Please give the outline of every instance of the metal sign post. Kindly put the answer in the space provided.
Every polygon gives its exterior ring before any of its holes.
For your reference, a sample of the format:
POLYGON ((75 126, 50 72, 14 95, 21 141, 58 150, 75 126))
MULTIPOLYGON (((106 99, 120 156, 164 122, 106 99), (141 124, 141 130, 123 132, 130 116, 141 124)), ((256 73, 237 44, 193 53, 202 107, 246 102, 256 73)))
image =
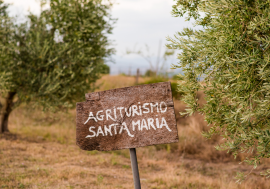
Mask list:
POLYGON ((130 151, 130 155, 132 170, 133 174, 134 186, 135 189, 141 189, 141 187, 139 173, 137 159, 136 153, 136 149, 135 148, 131 148, 129 149, 130 151))

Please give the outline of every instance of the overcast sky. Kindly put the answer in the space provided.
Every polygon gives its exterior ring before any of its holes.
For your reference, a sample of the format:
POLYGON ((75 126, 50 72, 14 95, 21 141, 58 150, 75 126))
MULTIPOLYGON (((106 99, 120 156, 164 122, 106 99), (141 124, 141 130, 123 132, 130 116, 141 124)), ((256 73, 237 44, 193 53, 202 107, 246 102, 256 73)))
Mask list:
MULTIPOLYGON (((144 50, 145 43, 148 45, 151 52, 153 62, 155 62, 157 58, 158 47, 161 40, 162 48, 161 53, 165 51, 166 37, 169 36, 173 36, 177 31, 181 31, 185 27, 192 27, 192 23, 184 20, 184 18, 176 18, 171 16, 171 11, 174 0, 117 0, 111 12, 113 17, 118 19, 115 25, 113 32, 114 33, 108 37, 113 41, 113 45, 116 49, 116 53, 113 57, 116 63, 108 63, 111 68, 111 74, 117 74, 120 72, 128 73, 130 69, 133 73, 139 67, 142 73, 149 68, 149 64, 141 57, 135 54, 129 56, 125 53, 127 49, 133 49, 136 45, 136 50, 144 50)), ((26 15, 30 9, 30 11, 36 14, 40 13, 39 0, 3 0, 8 3, 14 3, 10 9, 10 14, 15 15, 26 15)), ((176 55, 165 66, 169 69, 171 63, 177 63, 176 55)))

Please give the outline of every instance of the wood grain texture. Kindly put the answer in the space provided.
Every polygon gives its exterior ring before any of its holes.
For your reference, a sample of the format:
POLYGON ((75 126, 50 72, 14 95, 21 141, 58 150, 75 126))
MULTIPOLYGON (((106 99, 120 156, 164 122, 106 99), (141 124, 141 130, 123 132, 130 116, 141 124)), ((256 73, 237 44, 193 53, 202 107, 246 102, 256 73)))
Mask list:
POLYGON ((163 82, 152 84, 135 86, 85 94, 86 102, 78 102, 76 105, 76 142, 79 147, 84 150, 95 150, 106 151, 130 148, 134 148, 151 145, 178 142, 178 134, 174 110, 174 104, 172 99, 172 95, 170 82, 163 82))

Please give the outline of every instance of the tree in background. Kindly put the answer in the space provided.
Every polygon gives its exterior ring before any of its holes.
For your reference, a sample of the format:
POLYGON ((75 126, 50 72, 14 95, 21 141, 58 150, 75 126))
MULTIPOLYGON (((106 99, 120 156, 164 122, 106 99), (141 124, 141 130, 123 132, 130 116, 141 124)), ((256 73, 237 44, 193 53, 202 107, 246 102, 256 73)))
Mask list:
MULTIPOLYGON (((2 96, 6 96, 1 112, 0 132, 8 132, 8 117, 13 109, 23 102, 27 103, 32 102, 36 105, 41 105, 45 109, 74 107, 76 101, 84 100, 84 93, 95 89, 90 87, 99 77, 101 72, 104 72, 104 58, 110 56, 115 50, 108 48, 109 42, 106 35, 112 32, 112 24, 116 21, 111 18, 109 11, 112 5, 111 3, 106 4, 99 0, 50 0, 50 9, 46 10, 42 10, 39 16, 29 14, 28 21, 22 24, 15 24, 16 19, 8 17, 7 10, 7 5, 0 0, 0 84, 2 96)), ((45 5, 44 0, 41 5, 45 5)))
POLYGON ((149 46, 146 44, 144 50, 136 50, 136 45, 133 50, 127 49, 126 54, 135 54, 139 55, 149 64, 150 68, 146 74, 152 74, 149 76, 154 77, 156 77, 160 72, 164 71, 166 64, 170 56, 171 58, 173 54, 174 56, 174 50, 166 48, 166 49, 162 56, 161 55, 161 40, 159 43, 157 56, 156 61, 153 61, 153 56, 156 56, 153 54, 151 54, 149 46))
POLYGON ((152 69, 148 69, 148 71, 147 69, 144 75, 146 77, 152 77, 156 76, 156 72, 151 70, 152 69))
POLYGON ((110 67, 108 65, 104 64, 101 66, 101 69, 100 73, 103 74, 110 74, 110 67))
MULTIPOLYGON (((197 111, 205 115, 205 119, 211 127, 209 132, 203 134, 208 138, 216 134, 223 136, 225 142, 216 147, 220 150, 227 150, 236 155, 243 152, 250 153, 245 162, 254 165, 254 169, 262 158, 270 158, 270 48, 270 1, 260 0, 247 0, 231 1, 227 0, 223 1, 213 0, 204 1, 200 0, 178 0, 172 11, 174 16, 186 16, 188 20, 193 19, 198 29, 185 28, 182 32, 178 32, 174 38, 169 38, 170 43, 169 47, 182 50, 178 55, 179 63, 172 68, 182 68, 184 73, 181 78, 185 84, 179 85, 179 89, 185 94, 183 99, 188 105, 186 112, 181 112, 182 115, 190 115, 197 111), (202 107, 198 105, 196 95, 198 90, 203 90, 206 95, 205 99, 208 102, 202 107), (203 82, 197 80, 201 77, 205 78, 203 82)), ((238 174, 239 181, 247 176, 246 175, 238 174)), ((261 174, 270 175, 270 169, 269 171, 261 174)))

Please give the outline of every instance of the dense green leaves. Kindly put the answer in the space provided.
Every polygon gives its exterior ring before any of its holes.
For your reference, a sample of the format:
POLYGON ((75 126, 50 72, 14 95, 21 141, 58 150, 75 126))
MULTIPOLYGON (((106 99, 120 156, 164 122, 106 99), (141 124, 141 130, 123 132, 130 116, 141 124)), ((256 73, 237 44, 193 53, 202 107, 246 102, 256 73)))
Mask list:
POLYGON ((8 17, 6 10, 6 6, 0 0, 0 13, 1 19, 0 36, 0 76, 1 90, 16 92, 18 99, 22 102, 34 102, 42 105, 46 108, 53 107, 70 107, 74 106, 76 101, 83 100, 85 93, 93 90, 91 83, 96 81, 104 70, 104 59, 113 53, 113 49, 108 48, 109 42, 106 35, 112 32, 112 25, 115 21, 109 13, 110 8, 112 4, 105 4, 100 0, 50 0, 50 9, 43 10, 39 16, 30 14, 26 23, 16 25, 13 18, 8 17))
POLYGON ((251 153, 249 157, 246 161, 252 164, 256 167, 261 158, 270 158, 270 152, 270 51, 269 47, 270 43, 270 1, 258 0, 241 0, 237 1, 223 0, 198 0, 194 1, 188 0, 178 0, 173 9, 174 16, 180 16, 187 15, 187 19, 195 18, 195 26, 200 26, 199 29, 186 28, 182 32, 178 32, 174 38, 168 38, 172 42, 168 47, 180 49, 181 53, 178 55, 179 63, 173 67, 183 69, 185 85, 180 85, 180 90, 185 94, 183 100, 187 103, 189 108, 181 114, 191 114, 198 111, 204 114, 206 120, 211 127, 208 133, 204 133, 205 137, 210 137, 215 134, 222 135, 227 141, 216 148, 231 151, 236 155, 240 152, 247 152, 251 153), (196 93, 199 90, 203 90, 206 95, 206 99, 207 103, 202 107, 197 104, 196 93), (199 82, 198 78, 204 78, 203 82, 199 82))

